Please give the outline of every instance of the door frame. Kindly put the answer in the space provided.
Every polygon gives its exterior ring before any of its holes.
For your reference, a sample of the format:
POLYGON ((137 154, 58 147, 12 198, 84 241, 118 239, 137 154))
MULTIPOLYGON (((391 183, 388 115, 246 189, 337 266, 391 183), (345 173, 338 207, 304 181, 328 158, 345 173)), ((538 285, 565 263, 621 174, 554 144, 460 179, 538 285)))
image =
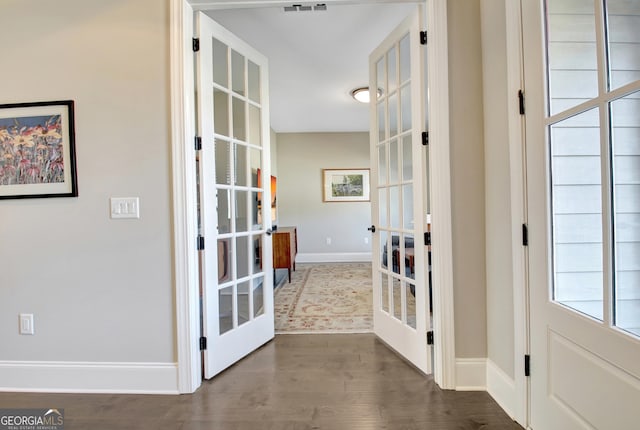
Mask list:
MULTIPOLYGON (((197 247, 195 160, 193 142, 196 131, 195 127, 194 66, 192 46, 194 31, 194 14, 195 10, 279 6, 290 4, 283 1, 269 2, 254 0, 233 3, 226 0, 213 0, 191 4, 189 0, 170 0, 169 18, 170 36, 171 139, 172 147, 173 259, 174 263, 177 377, 178 392, 192 394, 201 384, 201 360, 199 348, 200 322, 198 283, 198 258, 197 247)), ((432 217, 433 284, 439 287, 433 289, 434 327, 435 336, 434 380, 442 389, 455 389, 455 350, 451 205, 451 178, 450 173, 447 6, 446 0, 421 0, 414 3, 424 2, 429 39, 427 47, 427 86, 428 94, 427 111, 429 116, 430 156, 429 184, 431 197, 432 217)), ((345 4, 354 2, 346 0, 326 0, 327 4, 345 4)))

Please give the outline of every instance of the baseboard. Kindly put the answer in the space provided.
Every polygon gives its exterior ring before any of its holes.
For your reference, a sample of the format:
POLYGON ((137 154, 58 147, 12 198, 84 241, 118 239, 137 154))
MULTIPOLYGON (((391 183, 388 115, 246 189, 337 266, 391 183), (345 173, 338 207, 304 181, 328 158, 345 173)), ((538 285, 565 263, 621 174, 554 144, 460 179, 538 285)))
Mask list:
POLYGON ((491 360, 487 358, 487 370, 486 379, 487 391, 506 413, 514 420, 515 402, 517 398, 516 392, 515 381, 511 378, 491 360))
POLYGON ((34 362, 0 361, 0 391, 7 392, 48 392, 71 393, 124 393, 147 394, 178 394, 177 363, 127 363, 79 362, 34 362))
POLYGON ((372 262, 372 252, 365 252, 363 253, 298 253, 296 257, 296 263, 308 263, 353 262, 372 262))
POLYGON ((486 368, 486 358, 456 358, 456 391, 486 391, 486 377, 487 373, 486 368))

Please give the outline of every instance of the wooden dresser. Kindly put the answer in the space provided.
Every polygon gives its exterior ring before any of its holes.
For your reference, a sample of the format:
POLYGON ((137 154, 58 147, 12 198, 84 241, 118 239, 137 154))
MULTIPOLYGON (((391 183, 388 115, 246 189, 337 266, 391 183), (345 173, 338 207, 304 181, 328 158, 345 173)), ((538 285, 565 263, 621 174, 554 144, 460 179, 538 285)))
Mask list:
POLYGON ((273 255, 273 269, 284 268, 288 269, 289 282, 291 282, 291 274, 292 268, 295 272, 295 260, 297 252, 297 231, 296 227, 278 227, 278 229, 272 233, 273 255))

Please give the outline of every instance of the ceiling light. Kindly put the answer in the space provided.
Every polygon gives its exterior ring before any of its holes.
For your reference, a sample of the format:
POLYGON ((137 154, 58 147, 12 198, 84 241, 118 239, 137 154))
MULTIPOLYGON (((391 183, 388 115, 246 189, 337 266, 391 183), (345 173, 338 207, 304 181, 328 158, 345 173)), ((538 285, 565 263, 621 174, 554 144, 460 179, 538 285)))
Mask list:
MULTIPOLYGON (((356 100, 359 102, 364 103, 369 103, 370 99, 370 92, 368 87, 361 87, 355 89, 351 91, 351 96, 356 100)), ((382 92, 379 88, 377 91, 377 98, 379 98, 382 94, 382 92)))

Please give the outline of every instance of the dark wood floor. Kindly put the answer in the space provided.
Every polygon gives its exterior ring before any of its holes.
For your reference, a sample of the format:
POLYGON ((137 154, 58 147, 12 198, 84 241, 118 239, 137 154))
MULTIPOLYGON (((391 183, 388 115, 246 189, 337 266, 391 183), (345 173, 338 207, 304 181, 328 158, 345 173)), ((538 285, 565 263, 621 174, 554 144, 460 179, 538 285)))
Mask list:
POLYGON ((280 335, 273 341, 212 380, 206 382, 195 394, 178 396, 146 395, 28 394, 0 393, 0 408, 65 408, 65 430, 146 429, 198 430, 202 429, 247 430, 285 429, 290 430, 322 429, 339 430, 410 429, 449 430, 522 429, 503 412, 487 393, 442 391, 432 381, 404 362, 372 335, 280 335))

